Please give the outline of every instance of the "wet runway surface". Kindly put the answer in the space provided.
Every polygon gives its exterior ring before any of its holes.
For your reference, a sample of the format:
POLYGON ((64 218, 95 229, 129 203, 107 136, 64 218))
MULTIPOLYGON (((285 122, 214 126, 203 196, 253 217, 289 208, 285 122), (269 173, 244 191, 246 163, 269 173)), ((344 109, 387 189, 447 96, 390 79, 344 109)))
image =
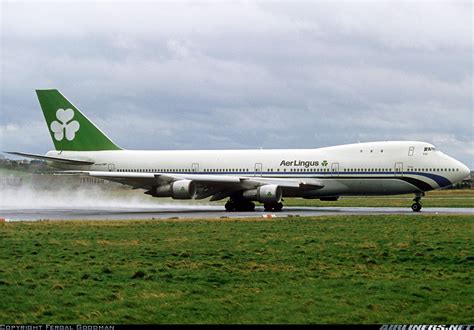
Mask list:
POLYGON ((350 215, 369 215, 378 214, 382 215, 393 214, 411 215, 418 214, 461 214, 474 215, 474 208, 425 208, 419 213, 412 212, 410 208, 393 208, 389 207, 385 208, 375 207, 285 207, 282 212, 265 212, 262 207, 257 207, 255 212, 226 212, 223 206, 190 206, 175 205, 171 206, 122 208, 112 207, 92 208, 79 208, 29 209, 0 209, 0 218, 6 219, 10 221, 28 220, 32 221, 41 220, 125 220, 148 219, 158 219, 223 218, 239 218, 305 216, 350 215))

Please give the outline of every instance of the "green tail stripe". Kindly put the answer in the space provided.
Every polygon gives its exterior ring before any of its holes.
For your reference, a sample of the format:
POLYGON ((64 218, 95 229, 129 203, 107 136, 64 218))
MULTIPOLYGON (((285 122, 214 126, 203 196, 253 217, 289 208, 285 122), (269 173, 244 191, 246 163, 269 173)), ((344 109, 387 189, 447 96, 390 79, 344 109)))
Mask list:
POLYGON ((71 103, 57 90, 53 89, 51 90, 36 90, 37 95, 50 133, 56 150, 73 151, 88 151, 111 150, 122 150, 112 141, 71 103))

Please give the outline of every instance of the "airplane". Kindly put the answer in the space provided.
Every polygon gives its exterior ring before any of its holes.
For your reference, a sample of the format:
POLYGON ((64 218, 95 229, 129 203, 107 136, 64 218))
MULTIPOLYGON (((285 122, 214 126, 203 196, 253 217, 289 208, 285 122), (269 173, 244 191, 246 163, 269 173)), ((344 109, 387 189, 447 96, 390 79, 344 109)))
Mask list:
POLYGON ((228 211, 255 211, 255 202, 262 203, 265 211, 282 211, 284 197, 296 197, 326 201, 336 201, 342 196, 359 196, 415 194, 411 208, 416 213, 422 209, 421 199, 427 191, 448 187, 466 178, 470 173, 469 168, 457 160, 448 156, 429 143, 416 141, 394 141, 359 143, 312 149, 234 150, 124 150, 115 143, 56 89, 35 90, 55 147, 44 155, 19 152, 6 152, 15 155, 44 160, 61 173, 101 178, 144 190, 146 194, 156 197, 170 197, 174 199, 204 199, 210 197, 210 202, 229 198, 224 207, 228 211))

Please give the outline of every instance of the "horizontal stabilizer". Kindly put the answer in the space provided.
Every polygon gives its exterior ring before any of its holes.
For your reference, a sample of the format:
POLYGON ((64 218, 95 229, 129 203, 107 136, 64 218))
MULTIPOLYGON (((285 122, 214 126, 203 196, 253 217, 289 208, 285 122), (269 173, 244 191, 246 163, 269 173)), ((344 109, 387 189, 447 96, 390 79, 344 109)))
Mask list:
POLYGON ((56 162, 64 164, 79 165, 91 165, 95 163, 91 161, 80 160, 67 158, 65 158, 46 156, 42 155, 25 153, 15 152, 6 152, 4 153, 15 155, 31 158, 43 160, 56 162))

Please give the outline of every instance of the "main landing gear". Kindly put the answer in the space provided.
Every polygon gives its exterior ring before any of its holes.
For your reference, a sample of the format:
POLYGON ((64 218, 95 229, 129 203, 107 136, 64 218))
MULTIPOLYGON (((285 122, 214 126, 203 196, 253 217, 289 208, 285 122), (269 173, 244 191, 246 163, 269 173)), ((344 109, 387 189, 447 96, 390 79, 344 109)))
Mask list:
POLYGON ((283 206, 284 205, 280 202, 275 202, 277 203, 264 203, 264 210, 268 212, 268 211, 272 211, 279 212, 282 210, 283 206))
POLYGON ((255 209, 255 204, 252 202, 248 200, 244 199, 238 199, 230 198, 225 205, 226 212, 227 211, 235 211, 239 212, 246 211, 254 211, 255 209))
POLYGON ((421 199, 423 195, 424 197, 424 193, 416 193, 416 197, 413 200, 414 202, 411 207, 414 212, 420 212, 422 208, 421 199))
MULTIPOLYGON (((243 212, 249 212, 255 210, 255 204, 251 201, 245 199, 239 198, 231 198, 226 202, 225 207, 226 211, 243 212)), ((273 203, 264 203, 264 210, 267 212, 280 212, 284 206, 281 202, 275 202, 273 203)))

